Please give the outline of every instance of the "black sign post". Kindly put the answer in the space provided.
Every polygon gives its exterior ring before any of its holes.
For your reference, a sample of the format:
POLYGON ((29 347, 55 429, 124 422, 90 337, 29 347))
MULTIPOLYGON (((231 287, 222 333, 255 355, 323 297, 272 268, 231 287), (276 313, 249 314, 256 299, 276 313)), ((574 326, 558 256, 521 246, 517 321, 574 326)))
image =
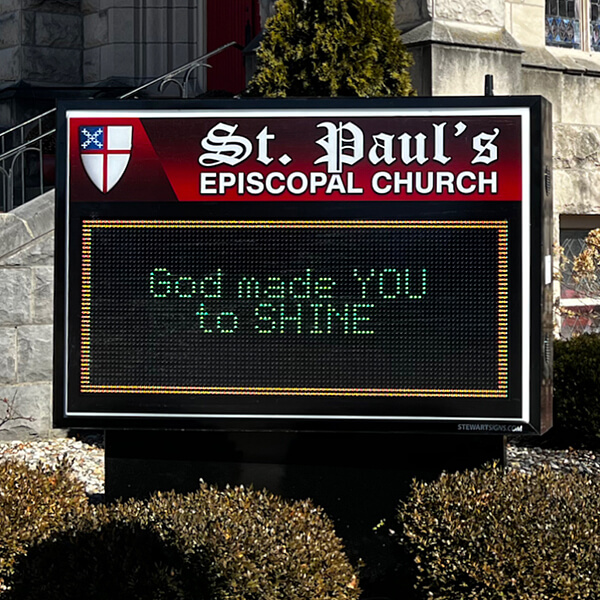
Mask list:
POLYGON ((374 496, 392 509, 411 477, 502 458, 505 434, 543 433, 551 426, 551 336, 552 332, 551 189, 544 185, 551 168, 551 106, 540 97, 426 99, 67 103, 59 106, 56 275, 55 425, 107 429, 107 493, 111 496, 145 494, 160 488, 194 489, 198 478, 224 483, 256 483, 288 495, 312 496, 364 533, 383 516, 374 496))

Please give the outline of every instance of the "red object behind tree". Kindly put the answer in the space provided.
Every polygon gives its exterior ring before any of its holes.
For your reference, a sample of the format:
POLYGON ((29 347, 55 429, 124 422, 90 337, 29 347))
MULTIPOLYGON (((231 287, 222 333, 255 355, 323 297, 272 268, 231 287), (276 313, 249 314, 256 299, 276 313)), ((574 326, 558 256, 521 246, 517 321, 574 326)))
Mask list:
MULTIPOLYGON (((260 31, 260 18, 258 0, 207 0, 207 53, 222 45, 235 40, 244 48, 260 31)), ((236 94, 242 91, 246 86, 243 54, 238 48, 230 47, 208 61, 213 68, 208 69, 207 80, 207 90, 223 90, 236 94)))

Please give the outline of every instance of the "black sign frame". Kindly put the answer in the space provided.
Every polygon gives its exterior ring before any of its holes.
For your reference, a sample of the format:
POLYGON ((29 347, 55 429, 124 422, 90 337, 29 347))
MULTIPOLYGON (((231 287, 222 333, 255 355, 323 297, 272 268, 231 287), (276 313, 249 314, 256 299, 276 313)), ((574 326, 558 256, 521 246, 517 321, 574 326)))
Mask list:
POLYGON ((118 428, 168 428, 232 430, 439 431, 483 433, 542 433, 551 426, 552 304, 551 266, 552 198, 550 182, 551 164, 551 106, 541 97, 489 98, 441 98, 377 100, 286 100, 194 101, 70 102, 59 105, 57 144, 57 186, 55 287, 54 424, 58 427, 118 428), (68 115, 83 111, 151 111, 171 110, 264 111, 374 110, 422 110, 440 114, 450 110, 522 111, 528 118, 524 180, 524 202, 503 203, 466 201, 440 202, 341 201, 304 203, 261 201, 202 202, 202 219, 222 222, 230 219, 296 221, 300 212, 306 221, 347 220, 440 220, 440 214, 449 221, 492 221, 498 218, 500 207, 520 233, 510 237, 507 267, 515 287, 528 286, 529 308, 523 307, 522 292, 509 294, 507 308, 513 328, 520 334, 507 336, 507 372, 513 388, 522 392, 500 400, 477 397, 391 397, 383 395, 228 394, 184 393, 166 395, 159 393, 89 393, 81 391, 82 321, 82 233, 85 222, 146 220, 151 221, 198 220, 198 203, 71 202, 69 198, 68 115))

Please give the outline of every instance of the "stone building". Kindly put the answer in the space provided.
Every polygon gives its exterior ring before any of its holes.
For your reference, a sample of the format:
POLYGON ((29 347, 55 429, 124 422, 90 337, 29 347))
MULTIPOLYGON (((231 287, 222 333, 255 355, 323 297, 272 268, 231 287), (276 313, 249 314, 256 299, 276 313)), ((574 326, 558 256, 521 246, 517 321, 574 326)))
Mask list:
MULTIPOLYGON (((569 257, 583 249, 583 241, 588 231, 600 226, 600 171, 600 106, 593 100, 600 89, 600 27, 599 0, 398 0, 396 19, 399 28, 404 32, 404 40, 414 56, 413 79, 420 95, 447 96, 482 95, 486 73, 494 75, 495 95, 543 95, 552 102, 553 113, 555 241, 563 246, 569 257)), ((562 320, 561 335, 590 330, 591 322, 585 315, 595 304, 594 300, 576 297, 583 295, 573 289, 567 272, 562 290, 557 288, 557 300, 575 314, 562 320)))
MULTIPOLYGON (((554 167, 555 237, 572 253, 580 248, 586 232, 600 224, 600 106, 595 96, 600 90, 600 0, 397 0, 396 23, 416 61, 411 74, 419 95, 448 96, 483 95, 485 74, 494 75, 495 95, 543 95, 553 103, 554 167)), ((234 39, 242 48, 253 42, 273 7, 273 0, 23 0, 1 0, 0 5, 0 131, 52 107, 56 98, 115 97, 234 39)), ((0 398, 14 399, 21 414, 36 414, 34 422, 21 421, 1 430, 0 436, 48 435, 50 431, 53 199, 51 192, 0 217, 0 398)), ((244 87, 244 56, 239 49, 230 48, 210 61, 213 69, 195 69, 188 92, 194 97, 215 89, 235 93, 244 87)), ((582 314, 563 322, 563 335, 589 326, 584 313, 594 301, 574 297, 565 288, 560 301, 582 314)), ((165 92, 178 95, 174 83, 165 92)))
MULTIPOLYGON (((259 33, 261 24, 272 9, 271 0, 123 0, 1 0, 0 5, 0 128, 19 122, 52 106, 57 97, 115 97, 197 58, 230 41, 236 41, 241 48, 230 48, 210 61, 211 68, 196 68, 190 82, 190 97, 215 89, 238 92, 244 87, 244 59, 241 50, 259 33), (209 28, 208 23, 219 24, 209 28)), ((166 92, 176 95, 178 90, 173 84, 166 92)))

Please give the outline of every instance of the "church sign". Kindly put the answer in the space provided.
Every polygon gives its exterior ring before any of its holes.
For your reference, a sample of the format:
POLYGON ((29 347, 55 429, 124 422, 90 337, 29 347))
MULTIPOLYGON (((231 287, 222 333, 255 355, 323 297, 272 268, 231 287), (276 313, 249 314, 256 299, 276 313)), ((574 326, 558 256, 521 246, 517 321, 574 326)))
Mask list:
POLYGON ((143 102, 138 101, 66 103, 59 107, 59 183, 57 191, 55 425, 60 426, 252 429, 423 430, 494 432, 539 432, 549 428, 551 377, 551 218, 549 106, 542 98, 524 98, 143 102))

